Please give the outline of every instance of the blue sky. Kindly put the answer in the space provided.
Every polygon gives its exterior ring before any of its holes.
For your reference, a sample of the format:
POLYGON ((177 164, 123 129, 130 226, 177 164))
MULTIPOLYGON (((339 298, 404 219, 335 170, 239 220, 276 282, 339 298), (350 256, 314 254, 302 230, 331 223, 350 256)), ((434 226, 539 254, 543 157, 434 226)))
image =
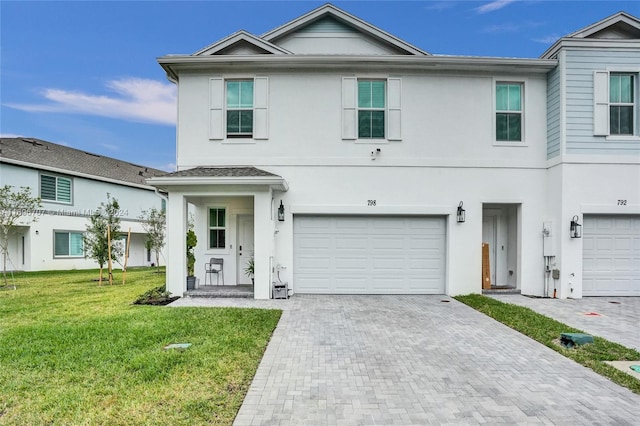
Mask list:
MULTIPOLYGON (((34 137, 92 152, 166 170, 175 169, 175 87, 168 82, 155 58, 168 54, 189 54, 240 29, 259 35, 321 5, 327 1, 102 1, 0 1, 0 135, 34 137)), ((523 57, 538 57, 558 38, 622 10, 640 17, 640 1, 547 1, 543 0, 435 1, 335 1, 335 5, 412 44, 434 54, 523 57)))

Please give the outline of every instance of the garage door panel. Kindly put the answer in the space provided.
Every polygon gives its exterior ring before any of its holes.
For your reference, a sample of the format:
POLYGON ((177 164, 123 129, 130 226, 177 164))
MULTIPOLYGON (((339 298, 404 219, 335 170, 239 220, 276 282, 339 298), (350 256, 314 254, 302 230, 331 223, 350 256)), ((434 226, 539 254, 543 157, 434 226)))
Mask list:
POLYGON ((640 296, 640 244, 640 216, 590 216, 586 215, 584 219, 583 246, 583 296, 640 296))
POLYGON ((305 293, 366 294, 444 294, 445 218, 423 217, 380 217, 370 216, 362 217, 294 216, 294 284, 296 292, 305 293), (315 236, 307 232, 310 228, 323 236, 322 242, 328 241, 328 249, 321 253, 329 255, 330 259, 324 258, 322 264, 299 261, 314 255, 314 245, 307 242, 315 236), (326 279, 319 281, 311 278, 322 273, 326 279))

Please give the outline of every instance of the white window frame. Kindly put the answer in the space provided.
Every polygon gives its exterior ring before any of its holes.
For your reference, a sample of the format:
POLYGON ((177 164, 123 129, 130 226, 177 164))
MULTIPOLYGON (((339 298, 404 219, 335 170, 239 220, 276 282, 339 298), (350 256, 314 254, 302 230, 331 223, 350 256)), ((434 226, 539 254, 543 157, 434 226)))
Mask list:
POLYGON ((388 98, 388 83, 386 78, 367 78, 361 77, 357 79, 356 94, 356 104, 357 116, 356 129, 358 140, 375 142, 380 141, 386 141, 387 137, 388 117, 387 118, 388 98), (358 103, 359 97, 359 82, 384 82, 384 107, 360 107, 358 103), (384 134, 380 137, 361 137, 359 129, 360 119, 360 112, 383 112, 383 118, 384 134))
POLYGON ((64 230, 53 230, 53 258, 56 259, 79 258, 84 258, 86 253, 84 243, 84 231, 64 230), (71 254, 66 255, 60 255, 56 254, 56 234, 67 234, 69 237, 69 252, 71 254), (71 234, 80 234, 82 237, 82 255, 72 255, 71 252, 71 234))
POLYGON ((637 90, 638 73, 621 71, 622 72, 610 71, 609 74, 609 136, 615 138, 630 138, 628 137, 638 136, 638 130, 637 126, 638 122, 637 117, 637 110, 638 88, 637 90), (615 103, 611 101, 610 96, 611 78, 613 75, 628 76, 632 76, 633 88, 632 92, 633 98, 633 102, 629 103, 615 103), (633 131, 629 134, 611 133, 610 116, 611 107, 619 107, 622 106, 632 106, 632 120, 633 131))
POLYGON ((640 141, 640 134, 638 114, 639 108, 638 104, 640 95, 640 68, 636 67, 610 67, 603 70, 595 70, 593 74, 594 113, 593 116, 593 136, 605 137, 605 141, 640 141), (635 76, 634 98, 635 104, 634 112, 634 133, 631 135, 610 134, 610 91, 609 87, 611 74, 631 74, 635 76))
POLYGON ((226 138, 235 140, 238 139, 253 139, 254 131, 255 105, 255 82, 253 78, 229 78, 224 80, 224 124, 225 122, 224 133, 226 138), (235 82, 241 83, 246 82, 251 82, 252 86, 252 102, 250 108, 241 108, 229 107, 227 102, 228 96, 228 83, 235 82), (251 133, 229 133, 227 128, 228 122, 228 113, 231 111, 249 111, 250 109, 252 116, 252 121, 251 133))
MULTIPOLYGON (((341 136, 343 140, 352 141, 359 144, 387 144, 391 142, 395 142, 402 141, 402 78, 395 76, 375 74, 359 74, 341 77, 342 105, 342 123, 341 136), (375 81, 385 81, 385 106, 384 110, 385 130, 385 134, 383 138, 359 138, 359 125, 358 114, 360 110, 358 103, 358 81, 375 81)), ((368 108, 364 110, 373 110, 368 108)))
POLYGON ((238 144, 253 144, 260 140, 269 140, 269 76, 249 75, 240 74, 242 75, 222 75, 209 78, 209 140, 217 140, 223 143, 238 144), (227 94, 226 85, 227 81, 249 81, 253 81, 253 120, 252 135, 245 137, 235 136, 229 137, 227 133, 227 94))
POLYGON ((74 197, 74 185, 73 178, 59 175, 51 173, 43 173, 45 172, 39 174, 39 193, 40 197, 43 202, 51 203, 55 203, 69 205, 73 205, 74 197), (43 176, 49 177, 55 179, 55 199, 47 199, 42 196, 42 180, 43 176), (58 183, 59 179, 63 179, 69 181, 70 193, 70 201, 59 200, 58 195, 58 183))
POLYGON ((525 147, 529 146, 526 137, 526 111, 527 97, 526 93, 528 84, 528 79, 507 77, 503 78, 497 77, 492 78, 492 134, 493 146, 525 147), (513 111, 506 111, 498 110, 496 102, 497 88, 497 84, 519 84, 521 87, 521 108, 520 112, 521 120, 521 140, 517 141, 497 141, 497 114, 502 112, 505 113, 513 113, 513 111))
POLYGON ((206 213, 206 220, 207 250, 208 252, 213 251, 219 252, 222 251, 226 251, 229 246, 230 231, 229 222, 229 210, 227 206, 217 205, 207 206, 206 213), (210 218, 210 211, 213 209, 219 210, 224 208, 225 214, 225 223, 224 227, 216 226, 211 227, 210 218), (225 230, 225 243, 224 247, 212 247, 211 245, 210 230, 225 230))

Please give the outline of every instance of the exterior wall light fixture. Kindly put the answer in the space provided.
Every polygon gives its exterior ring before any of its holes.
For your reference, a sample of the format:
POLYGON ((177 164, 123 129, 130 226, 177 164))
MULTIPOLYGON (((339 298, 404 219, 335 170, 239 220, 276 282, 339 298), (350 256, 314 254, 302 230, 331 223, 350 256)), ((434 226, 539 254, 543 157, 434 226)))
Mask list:
POLYGON ((285 218, 285 209, 282 201, 282 199, 279 207, 278 210, 278 221, 283 222, 284 222, 285 218))
POLYGON ((457 222, 460 223, 464 223, 466 218, 466 212, 464 208, 463 210, 463 203, 461 200, 457 209, 457 222))
POLYGON ((579 217, 578 219, 578 215, 574 215, 570 223, 570 237, 573 238, 581 238, 582 236, 582 225, 578 223, 579 217))

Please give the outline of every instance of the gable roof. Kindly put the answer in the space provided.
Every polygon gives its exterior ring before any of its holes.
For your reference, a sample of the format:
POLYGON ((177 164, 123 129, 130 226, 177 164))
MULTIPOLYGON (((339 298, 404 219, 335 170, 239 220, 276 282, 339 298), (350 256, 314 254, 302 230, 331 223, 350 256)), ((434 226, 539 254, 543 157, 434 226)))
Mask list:
POLYGON ((430 55, 430 54, 360 19, 338 8, 331 4, 325 4, 307 13, 264 34, 260 38, 268 42, 277 43, 277 40, 303 28, 304 27, 318 20, 329 16, 360 32, 410 55, 430 55))
POLYGON ((74 175, 131 186, 144 186, 148 188, 146 182, 147 178, 166 174, 166 172, 116 159, 99 155, 34 138, 0 138, 0 162, 7 163, 65 174, 74 175))
MULTIPOLYGON (((566 36, 566 38, 601 38, 597 36, 608 30, 615 29, 619 30, 621 34, 627 33, 630 36, 627 38, 640 38, 640 20, 637 18, 625 12, 622 11, 617 13, 566 36)), ((604 38, 609 38, 605 36, 604 38)))
POLYGON ((563 37, 558 40, 539 57, 544 58, 551 58, 558 52, 561 47, 568 46, 576 46, 597 43, 617 43, 621 45, 635 44, 640 42, 640 19, 628 13, 621 11, 590 25, 563 37))
POLYGON ((247 43, 261 51, 267 54, 290 54, 291 52, 274 44, 259 38, 243 30, 240 30, 194 53, 193 56, 199 56, 219 54, 220 52, 233 47, 233 46, 247 43))
POLYGON ((156 177, 152 177, 147 180, 148 184, 152 185, 162 190, 167 190, 168 187, 175 186, 229 185, 258 186, 266 185, 276 190, 283 191, 287 191, 289 187, 285 179, 280 176, 252 166, 211 166, 207 167, 196 167, 175 172, 156 177))

